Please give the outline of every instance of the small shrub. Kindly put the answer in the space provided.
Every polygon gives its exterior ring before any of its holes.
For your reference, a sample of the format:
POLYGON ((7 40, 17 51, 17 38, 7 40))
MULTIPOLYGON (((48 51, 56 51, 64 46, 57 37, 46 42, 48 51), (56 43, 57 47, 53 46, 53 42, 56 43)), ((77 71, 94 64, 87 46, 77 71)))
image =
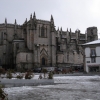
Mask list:
POLYGON ((52 71, 53 76, 56 72, 54 71, 52 71))
POLYGON ((46 72, 47 74, 47 69, 43 69, 42 71, 44 74, 44 79, 45 77, 46 72))
POLYGON ((65 69, 63 69, 62 72, 62 74, 67 74, 67 70, 65 69))
MULTIPOLYGON (((7 95, 2 89, 0 86, 0 100, 5 100, 5 96, 6 95, 7 95), (4 94, 5 94, 5 95, 4 95, 4 94)), ((7 100, 8 100, 8 99, 7 98, 7 100)))
POLYGON ((25 73, 25 69, 21 68, 23 69, 20 69, 21 74, 22 73, 25 73))
POLYGON ((1 87, 0 88, 0 98, 2 98, 3 91, 1 87))
POLYGON ((15 70, 14 69, 10 69, 8 70, 12 73, 15 73, 15 70))
POLYGON ((5 86, 1 84, 0 83, 0 88, 5 88, 5 86))
POLYGON ((7 78, 11 79, 13 77, 11 72, 9 70, 7 73, 7 78))
POLYGON ((5 74, 6 73, 5 69, 1 68, 0 69, 0 74, 5 74))
POLYGON ((34 75, 30 72, 27 72, 25 75, 25 79, 31 79, 33 76, 34 75))
POLYGON ((48 74, 48 79, 53 79, 53 74, 54 73, 50 72, 48 74))
POLYGON ((21 75, 17 75, 17 77, 15 78, 21 79, 24 77, 21 75))
POLYGON ((73 69, 71 67, 69 71, 71 72, 69 73, 73 73, 73 69))

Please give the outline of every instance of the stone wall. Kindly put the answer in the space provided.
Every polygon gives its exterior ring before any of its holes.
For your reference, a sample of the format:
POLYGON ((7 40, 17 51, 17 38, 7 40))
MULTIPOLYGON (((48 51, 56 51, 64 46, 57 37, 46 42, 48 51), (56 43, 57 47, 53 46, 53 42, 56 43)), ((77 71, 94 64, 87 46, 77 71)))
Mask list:
POLYGON ((33 68, 33 58, 32 53, 24 52, 19 52, 16 57, 16 65, 18 69, 22 68, 26 69, 30 69, 33 68))
POLYGON ((6 87, 13 87, 26 86, 33 86, 36 85, 34 86, 39 85, 53 85, 54 84, 54 80, 52 79, 38 79, 40 80, 36 79, 0 79, 0 84, 4 85, 6 87))

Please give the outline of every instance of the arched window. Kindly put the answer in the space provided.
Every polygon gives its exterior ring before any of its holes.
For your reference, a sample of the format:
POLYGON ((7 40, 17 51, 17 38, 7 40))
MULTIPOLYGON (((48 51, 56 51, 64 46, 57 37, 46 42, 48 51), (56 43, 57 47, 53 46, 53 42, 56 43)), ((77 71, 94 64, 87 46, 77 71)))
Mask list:
POLYGON ((45 65, 45 58, 42 58, 42 65, 45 65))
POLYGON ((43 25, 41 28, 41 37, 45 37, 45 29, 43 25))
POLYGON ((39 26, 39 38, 40 36, 40 24, 39 26))

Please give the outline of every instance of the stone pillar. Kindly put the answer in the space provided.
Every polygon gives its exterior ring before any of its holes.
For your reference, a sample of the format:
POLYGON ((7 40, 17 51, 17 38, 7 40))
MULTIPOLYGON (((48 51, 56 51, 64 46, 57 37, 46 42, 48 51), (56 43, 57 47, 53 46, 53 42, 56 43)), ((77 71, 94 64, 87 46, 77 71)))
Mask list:
POLYGON ((51 56, 52 66, 55 67, 56 65, 56 46, 55 33, 53 32, 51 32, 51 37, 52 35, 51 40, 51 52, 52 58, 51 56))
POLYGON ((37 48, 35 44, 34 47, 34 56, 33 54, 34 60, 34 64, 36 67, 37 61, 37 48))
POLYGON ((34 49, 33 48, 33 41, 34 37, 33 33, 34 35, 33 30, 30 30, 30 41, 29 39, 30 43, 30 50, 34 49))
POLYGON ((51 50, 51 45, 48 45, 48 65, 51 66, 52 62, 51 57, 52 59, 51 50))
POLYGON ((30 39, 30 30, 29 28, 27 35, 27 44, 28 50, 30 47, 30 41, 29 43, 30 39))
POLYGON ((38 56, 37 54, 38 60, 38 62, 37 60, 39 68, 40 66, 40 46, 38 44, 38 51, 37 49, 38 53, 38 56))
POLYGON ((64 54, 64 63, 67 63, 67 51, 65 51, 64 54))

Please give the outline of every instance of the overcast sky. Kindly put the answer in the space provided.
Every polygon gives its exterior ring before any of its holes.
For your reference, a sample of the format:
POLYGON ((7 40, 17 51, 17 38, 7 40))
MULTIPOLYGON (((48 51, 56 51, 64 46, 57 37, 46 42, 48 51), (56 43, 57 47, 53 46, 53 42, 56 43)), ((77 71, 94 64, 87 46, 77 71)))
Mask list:
POLYGON ((77 29, 81 29, 79 30, 83 33, 85 33, 86 28, 89 27, 93 26, 97 26, 98 30, 98 33, 100 33, 100 0, 0 0, 0 23, 4 23, 5 18, 7 18, 7 22, 10 23, 14 23, 14 20, 17 19, 17 23, 22 25, 26 18, 29 20, 31 12, 33 16, 34 10, 36 14, 36 18, 39 19, 46 20, 50 20, 51 14, 53 15, 54 20, 56 28, 61 27, 65 32, 66 30, 71 28, 73 32, 77 29))

